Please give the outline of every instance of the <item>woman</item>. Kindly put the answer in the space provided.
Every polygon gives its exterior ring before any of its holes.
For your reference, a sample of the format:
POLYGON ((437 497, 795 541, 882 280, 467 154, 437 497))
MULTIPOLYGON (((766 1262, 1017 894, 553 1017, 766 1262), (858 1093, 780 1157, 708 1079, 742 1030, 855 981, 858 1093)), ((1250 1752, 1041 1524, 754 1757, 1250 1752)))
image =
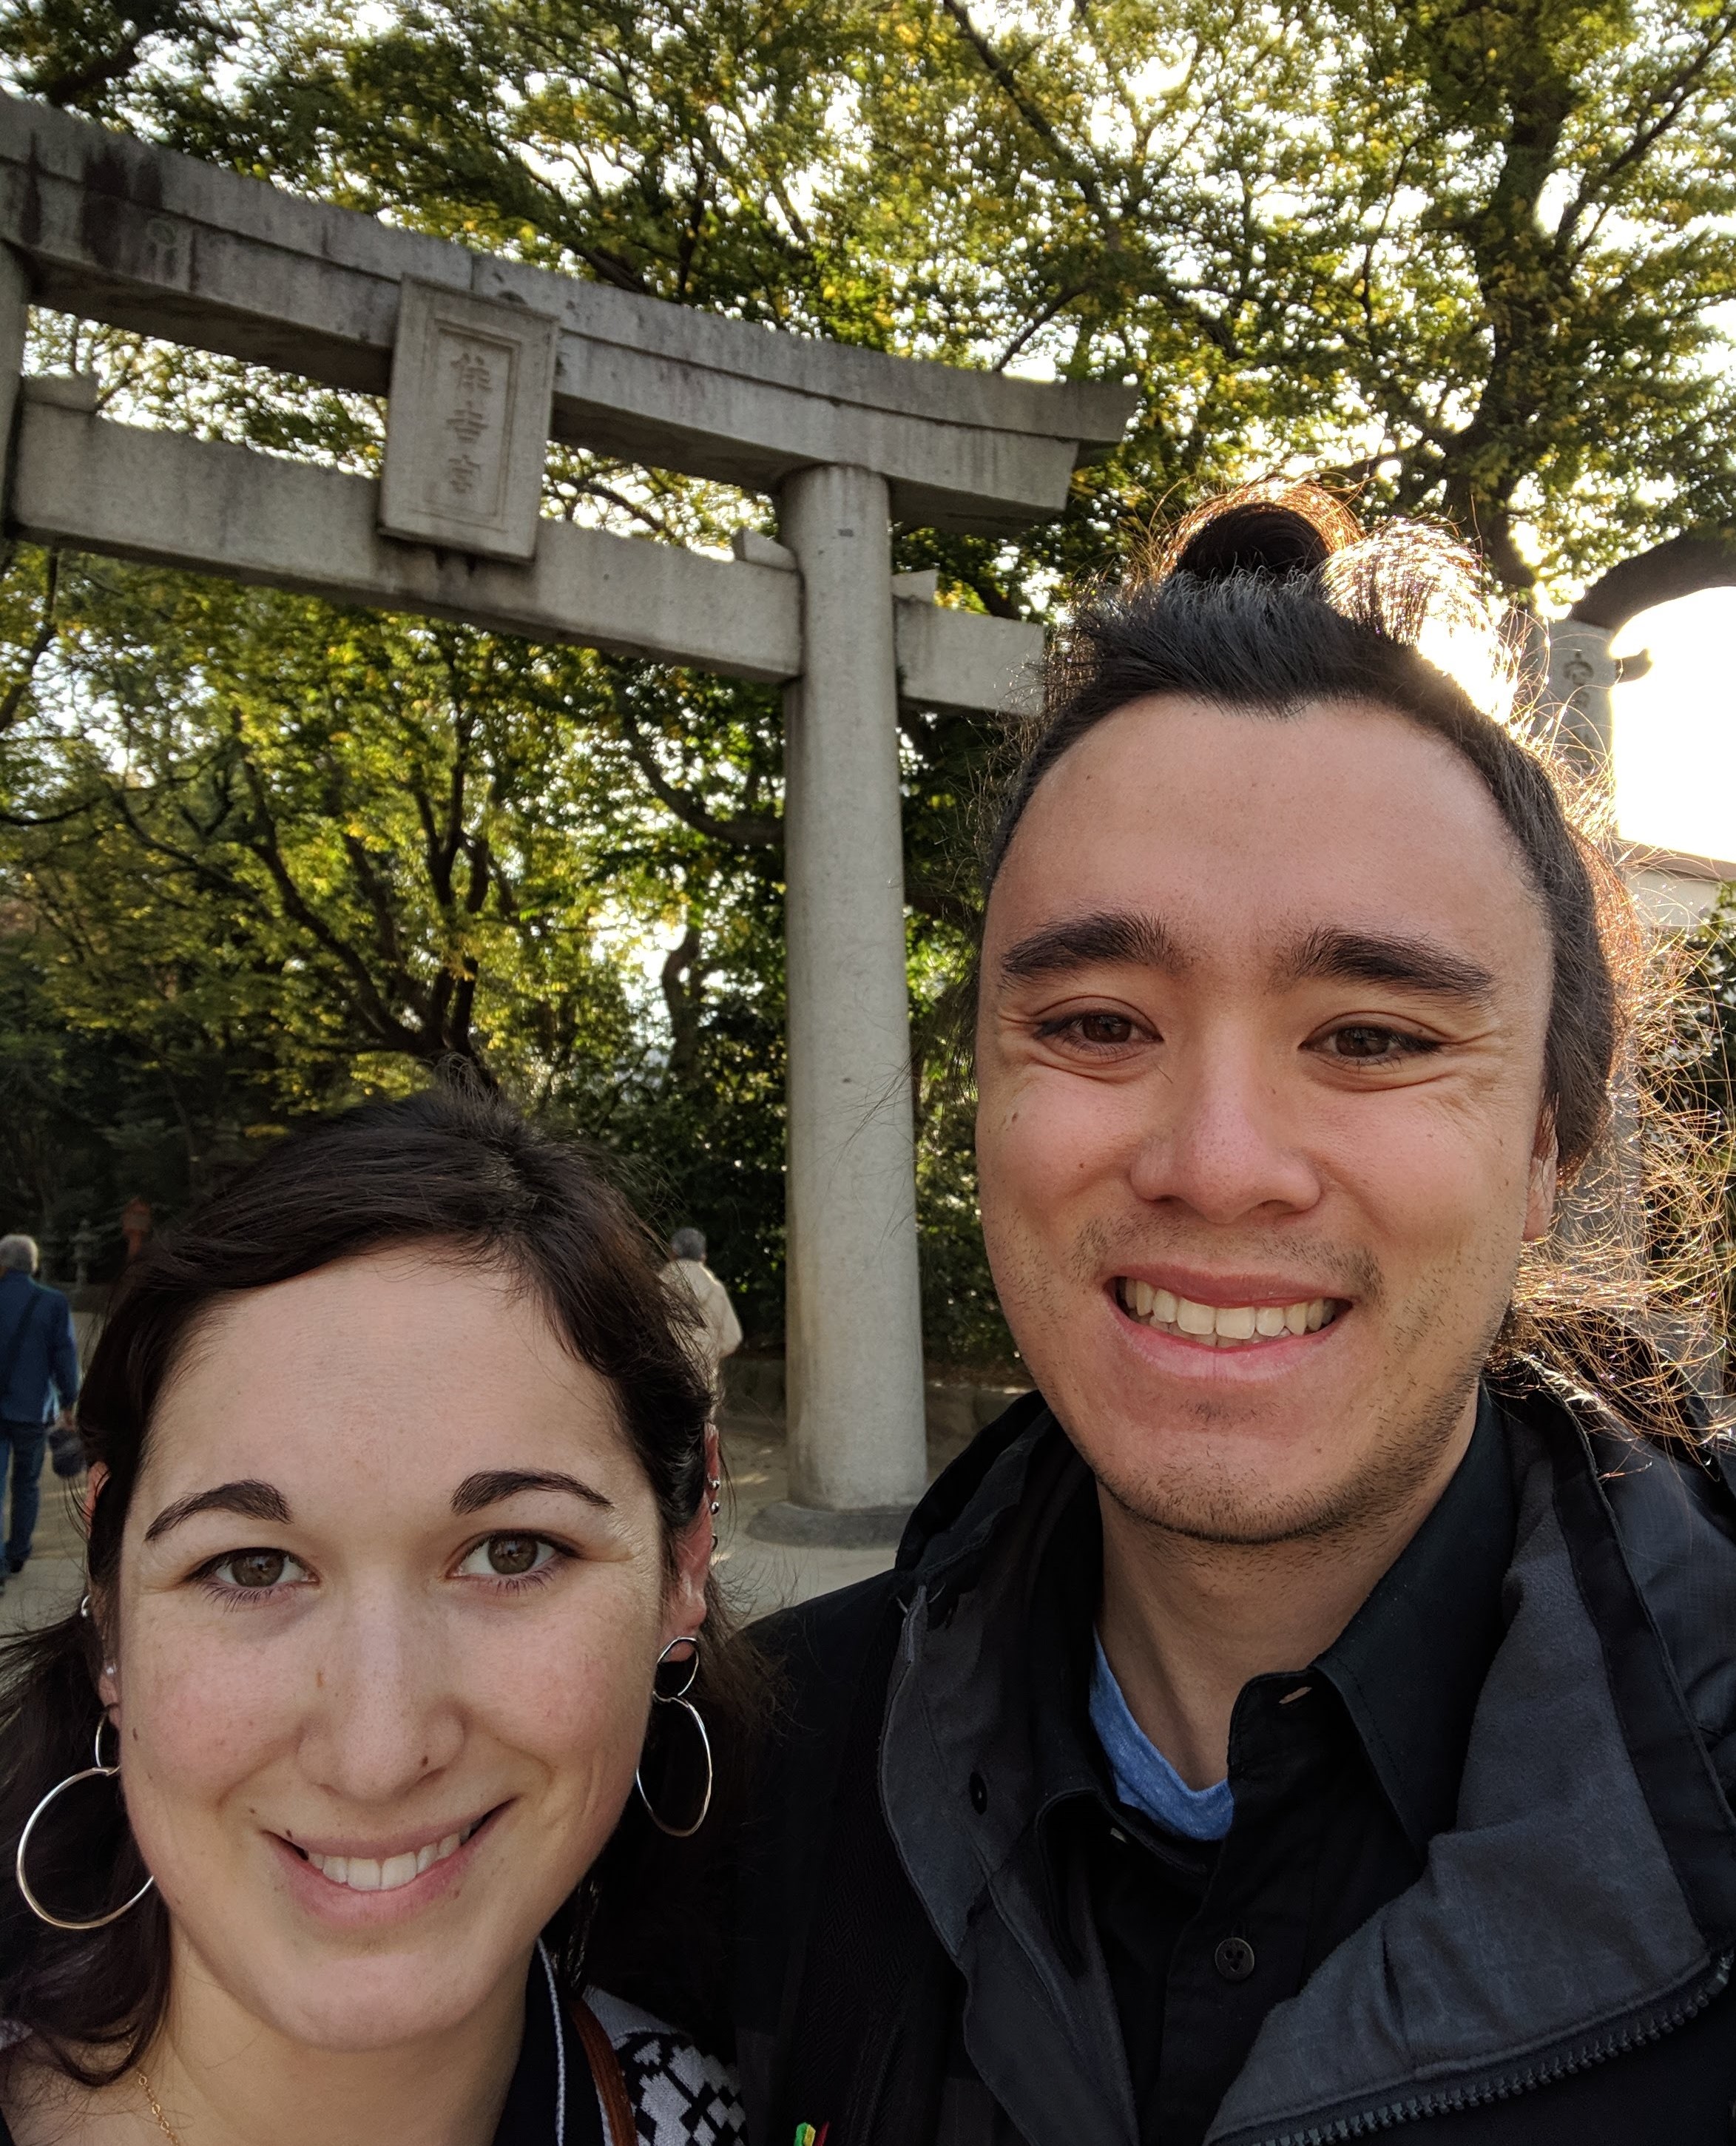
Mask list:
POLYGON ((592 1872, 641 1775, 656 1824, 683 1836, 702 1819, 711 1783, 705 1721, 725 1704, 709 1580, 718 1470, 705 1380, 644 1234, 577 1155, 535 1135, 500 1103, 443 1090, 327 1122, 295 1136, 129 1272, 91 1366, 79 1411, 92 1466, 87 1595, 77 1614, 14 1645, 0 1702, 0 1852, 18 1882, 0 1904, 0 2135, 21 2146, 595 2146, 739 2139, 741 2116, 726 2073, 655 2022, 598 1998, 607 2034, 583 2000, 585 1942, 600 1884, 592 1872))

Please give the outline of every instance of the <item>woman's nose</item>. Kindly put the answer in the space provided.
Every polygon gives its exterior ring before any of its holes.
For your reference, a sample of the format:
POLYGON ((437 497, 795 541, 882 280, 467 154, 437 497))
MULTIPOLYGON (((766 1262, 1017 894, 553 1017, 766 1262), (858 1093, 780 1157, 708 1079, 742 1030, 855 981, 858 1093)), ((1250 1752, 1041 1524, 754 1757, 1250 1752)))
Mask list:
POLYGON ((1143 1201, 1177 1200, 1208 1221, 1227 1225, 1261 1214, 1307 1211, 1320 1197, 1322 1180, 1307 1146, 1305 1115, 1270 1058, 1253 1040, 1231 1036, 1171 1061, 1162 1083, 1152 1084, 1152 1111, 1131 1167, 1133 1189, 1143 1201))
POLYGON ((357 1803, 388 1803, 451 1762, 463 1741, 463 1709, 448 1674, 436 1624, 384 1592, 351 1603, 325 1637, 302 1745, 302 1763, 322 1787, 357 1803))

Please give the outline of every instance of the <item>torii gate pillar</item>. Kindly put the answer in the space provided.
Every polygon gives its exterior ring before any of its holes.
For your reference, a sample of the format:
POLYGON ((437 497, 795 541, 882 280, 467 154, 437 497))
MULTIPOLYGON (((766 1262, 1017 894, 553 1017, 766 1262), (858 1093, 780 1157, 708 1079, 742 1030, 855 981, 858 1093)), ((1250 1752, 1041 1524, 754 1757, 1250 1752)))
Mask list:
POLYGON ((782 1540, 882 1540, 923 1491, 926 1474, 908 1013, 889 486, 880 474, 835 464, 794 474, 780 490, 781 530, 801 569, 806 672, 786 691, 786 844, 788 1047, 786 1218, 790 1501, 761 1516, 756 1531, 782 1540))

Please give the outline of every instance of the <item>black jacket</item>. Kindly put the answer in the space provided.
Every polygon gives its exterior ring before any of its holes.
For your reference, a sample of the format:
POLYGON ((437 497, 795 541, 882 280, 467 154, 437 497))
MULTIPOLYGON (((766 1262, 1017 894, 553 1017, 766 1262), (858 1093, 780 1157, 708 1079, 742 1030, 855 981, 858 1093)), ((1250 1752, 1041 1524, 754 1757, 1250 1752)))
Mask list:
MULTIPOLYGON (((1306 2146, 1401 2128, 1422 2146, 1628 2146, 1662 2139, 1695 2146, 1736 2139, 1736 1507, 1714 1446, 1700 1459, 1635 1442, 1585 1396, 1564 1396, 1539 1381, 1504 1400, 1518 1530, 1500 1601, 1504 1627, 1471 1723, 1454 1820, 1429 1842, 1423 1874, 1335 1948, 1290 1998, 1274 2004, 1207 2134, 1210 2146, 1306 2146)), ((893 1573, 786 1614, 769 1628, 788 1689, 784 1724, 744 1850, 738 1905, 737 2054, 756 2140, 786 2146, 807 2123, 832 2146, 1154 2146, 1142 2140, 1101 1948, 1078 1936, 1043 1877, 1036 1755, 1021 1740, 1028 1661, 1015 1606, 1072 1450, 1035 1397, 986 1431, 919 1508, 893 1573)))

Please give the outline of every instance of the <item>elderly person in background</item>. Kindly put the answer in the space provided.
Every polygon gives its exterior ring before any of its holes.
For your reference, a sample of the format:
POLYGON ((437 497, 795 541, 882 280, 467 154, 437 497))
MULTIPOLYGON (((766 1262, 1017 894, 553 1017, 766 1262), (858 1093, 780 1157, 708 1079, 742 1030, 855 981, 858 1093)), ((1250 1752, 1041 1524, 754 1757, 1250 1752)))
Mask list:
POLYGON ((715 1388, 721 1360, 738 1350, 743 1332, 725 1286, 706 1264, 706 1244, 702 1232, 687 1226, 676 1230, 670 1241, 671 1260, 662 1271, 665 1282, 686 1290, 697 1306, 702 1326, 696 1338, 715 1388))
POLYGON ((32 1280, 40 1261, 37 1244, 27 1235, 0 1236, 0 1477, 10 1473, 10 1522, 0 1574, 0 1590, 9 1575, 19 1573, 28 1557, 40 1501, 39 1480, 48 1430, 57 1415, 67 1420, 79 1387, 78 1360, 68 1300, 32 1280))

